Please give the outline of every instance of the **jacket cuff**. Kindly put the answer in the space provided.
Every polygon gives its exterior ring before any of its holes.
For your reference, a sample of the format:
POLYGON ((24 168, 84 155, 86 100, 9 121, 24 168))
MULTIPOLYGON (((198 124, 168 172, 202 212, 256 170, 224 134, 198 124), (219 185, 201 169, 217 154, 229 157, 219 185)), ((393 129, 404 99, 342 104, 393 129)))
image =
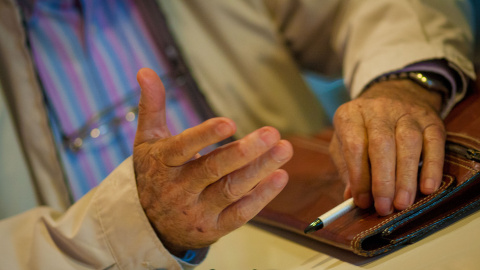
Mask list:
POLYGON ((120 269, 192 269, 195 265, 184 262, 170 254, 158 238, 153 229, 140 203, 137 190, 132 157, 129 157, 102 182, 97 189, 93 200, 102 230, 107 244, 120 269))
MULTIPOLYGON (((418 73, 425 73, 438 78, 440 83, 440 88, 443 89, 442 107, 440 113, 441 118, 444 119, 457 103, 463 99, 467 91, 469 79, 460 69, 453 64, 443 59, 436 60, 431 60, 415 63, 398 70, 384 74, 376 78, 365 86, 365 90, 377 82, 382 81, 389 80, 389 78, 398 79, 412 78, 407 74, 418 73)), ((434 86, 427 83, 422 83, 428 90, 434 90, 429 88, 434 87, 434 86)), ((429 79, 429 76, 424 77, 429 79)))
POLYGON ((350 94, 352 98, 358 97, 367 85, 376 78, 382 75, 400 70, 410 65, 424 61, 445 59, 453 67, 470 79, 475 79, 476 75, 474 71, 473 64, 460 53, 457 51, 448 47, 441 50, 434 50, 427 44, 415 44, 411 45, 407 44, 401 44, 400 47, 392 46, 388 46, 367 59, 358 62, 357 67, 351 73, 347 72, 345 75, 346 86, 350 89, 350 94), (412 53, 403 55, 406 50, 412 53), (397 57, 402 53, 402 58, 397 57), (394 61, 391 59, 397 59, 394 61))

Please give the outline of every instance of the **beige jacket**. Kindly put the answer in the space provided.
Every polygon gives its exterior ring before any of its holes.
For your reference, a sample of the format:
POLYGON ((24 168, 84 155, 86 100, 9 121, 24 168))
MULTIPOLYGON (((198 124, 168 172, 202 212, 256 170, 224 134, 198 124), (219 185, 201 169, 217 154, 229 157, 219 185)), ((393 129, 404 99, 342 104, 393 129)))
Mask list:
MULTIPOLYGON (((218 115, 230 117, 237 122, 241 136, 263 125, 273 125, 285 133, 315 133, 327 123, 325 114, 302 78, 302 70, 309 69, 330 76, 343 76, 352 96, 357 96, 368 82, 379 75, 425 59, 446 58, 470 77, 474 77, 472 58, 472 35, 466 12, 470 10, 466 0, 271 0, 191 0, 175 1, 159 0, 192 71, 207 99, 218 115)), ((0 0, 0 88, 5 96, 39 202, 53 208, 39 208, 0 223, 0 269, 152 269, 161 267, 175 269, 180 267, 155 236, 138 202, 131 160, 127 160, 99 186, 63 214, 51 209, 62 211, 68 208, 69 204, 60 164, 57 157, 30 56, 25 44, 25 35, 15 0, 0 0)))

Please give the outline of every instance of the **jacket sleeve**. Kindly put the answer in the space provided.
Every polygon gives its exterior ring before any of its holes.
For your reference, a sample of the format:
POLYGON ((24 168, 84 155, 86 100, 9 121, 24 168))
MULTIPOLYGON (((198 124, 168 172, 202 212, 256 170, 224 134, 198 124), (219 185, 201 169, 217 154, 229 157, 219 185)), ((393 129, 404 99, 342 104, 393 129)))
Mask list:
POLYGON ((401 69, 410 64, 431 59, 446 59, 453 67, 457 68, 470 78, 475 78, 475 74, 471 60, 473 56, 473 39, 470 9, 468 0, 407 0, 403 1, 389 0, 356 0, 346 7, 343 13, 340 26, 335 38, 335 48, 343 48, 344 76, 353 97, 357 96, 370 81, 384 73, 401 69))
POLYGON ((469 0, 348 0, 302 1, 282 0, 274 1, 264 0, 274 17, 278 28, 296 59, 304 68, 316 70, 328 74, 339 75, 339 71, 343 70, 343 77, 352 97, 356 97, 370 81, 385 73, 401 69, 408 65, 425 60, 438 59, 446 59, 456 68, 471 78, 476 78, 471 60, 473 53, 472 15, 469 0))
POLYGON ((98 186, 71 207, 63 214, 46 207, 40 207, 0 222, 0 238, 2 242, 0 246, 0 269, 183 269, 190 269, 195 266, 183 262, 173 256, 165 249, 152 228, 139 202, 134 175, 132 158, 125 161, 98 186))

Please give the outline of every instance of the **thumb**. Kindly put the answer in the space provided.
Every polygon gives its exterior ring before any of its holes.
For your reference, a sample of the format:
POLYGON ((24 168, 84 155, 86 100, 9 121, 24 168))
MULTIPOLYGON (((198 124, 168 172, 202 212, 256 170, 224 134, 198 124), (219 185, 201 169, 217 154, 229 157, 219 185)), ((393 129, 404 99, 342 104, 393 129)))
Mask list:
POLYGON ((137 131, 134 144, 137 145, 149 140, 165 138, 172 136, 167 126, 166 119, 165 92, 164 86, 160 78, 154 71, 148 68, 141 68, 137 74, 137 80, 140 86, 141 90, 138 113, 138 122, 137 131))

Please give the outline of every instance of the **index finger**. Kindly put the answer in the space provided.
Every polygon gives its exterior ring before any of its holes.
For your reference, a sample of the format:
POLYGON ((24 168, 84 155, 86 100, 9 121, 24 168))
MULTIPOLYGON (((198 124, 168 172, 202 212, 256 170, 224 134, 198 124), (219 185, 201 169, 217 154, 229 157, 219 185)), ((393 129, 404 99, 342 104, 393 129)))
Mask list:
POLYGON ((159 141, 154 151, 154 155, 160 158, 165 165, 172 166, 178 166, 182 165, 194 157, 199 152, 206 147, 219 142, 233 135, 236 130, 236 125, 232 120, 222 117, 216 117, 208 120, 194 127, 188 129, 177 135, 164 140, 159 141))
POLYGON ((370 169, 368 161, 368 143, 367 132, 363 117, 358 113, 347 107, 346 109, 340 108, 335 115, 334 123, 336 136, 332 142, 331 147, 332 156, 337 167, 342 166, 347 170, 343 174, 348 177, 348 183, 347 185, 350 189, 351 194, 354 198, 355 204, 362 208, 367 208, 372 204, 371 193, 371 188, 370 169))

